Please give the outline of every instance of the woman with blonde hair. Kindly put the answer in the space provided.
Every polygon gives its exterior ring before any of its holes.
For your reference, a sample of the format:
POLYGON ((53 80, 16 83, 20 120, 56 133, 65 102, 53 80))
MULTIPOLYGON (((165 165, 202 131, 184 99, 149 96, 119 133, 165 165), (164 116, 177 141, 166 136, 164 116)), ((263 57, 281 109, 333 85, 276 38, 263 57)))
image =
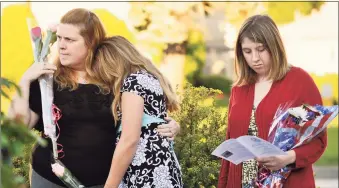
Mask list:
MULTIPOLYGON (((19 85, 23 94, 15 97, 9 110, 9 116, 13 117, 20 115, 23 117, 24 123, 43 132, 42 109, 40 90, 39 84, 37 79, 42 75, 47 74, 54 74, 54 103, 60 110, 60 118, 58 124, 60 128, 58 142, 62 147, 59 156, 61 156, 60 160, 83 185, 87 187, 97 188, 103 187, 110 169, 111 160, 115 149, 116 130, 113 116, 110 109, 114 97, 111 90, 110 85, 95 78, 100 74, 91 68, 96 64, 93 60, 97 46, 105 39, 106 35, 104 28, 99 19, 95 14, 85 9, 73 9, 66 13, 61 19, 57 29, 58 58, 56 60, 55 64, 41 63, 34 63, 24 74, 21 79, 19 85)), ((49 143, 47 148, 38 146, 33 153, 32 160, 32 167, 31 188, 57 188, 64 187, 64 184, 53 174, 51 166, 52 160, 52 144, 48 138, 49 143)), ((161 134, 173 137, 178 131, 177 124, 172 120, 168 125, 164 125, 165 129, 161 134), (171 133, 168 129, 172 129, 171 133)))
POLYGON ((170 140, 156 134, 157 127, 165 122, 164 119, 167 115, 167 111, 173 111, 179 109, 179 104, 177 98, 168 81, 152 63, 152 62, 140 54, 136 48, 127 40, 120 36, 115 36, 105 40, 98 47, 94 66, 93 70, 99 72, 100 78, 103 82, 109 84, 112 88, 114 98, 112 106, 112 112, 118 125, 117 146, 112 161, 110 172, 104 188, 127 187, 183 187, 180 168, 170 140))
MULTIPOLYGON (((302 69, 288 64, 284 46, 278 29, 275 23, 269 16, 263 15, 256 15, 247 19, 243 24, 240 30, 236 41, 235 54, 235 64, 237 79, 232 87, 229 105, 228 123, 226 139, 236 138, 243 135, 250 135, 259 137, 267 140, 269 129, 276 111, 280 104, 290 103, 292 108, 304 104, 314 105, 317 104, 322 105, 320 93, 310 75, 302 69)), ((264 167, 270 170, 278 170, 288 165, 294 168, 284 184, 284 187, 305 187, 310 188, 315 187, 312 164, 318 160, 326 148, 327 142, 326 132, 307 144, 286 152, 288 155, 259 158, 236 165, 232 164, 223 159, 219 177, 218 188, 235 188, 242 187, 244 188, 255 187, 253 180, 257 177, 258 168, 264 167)))

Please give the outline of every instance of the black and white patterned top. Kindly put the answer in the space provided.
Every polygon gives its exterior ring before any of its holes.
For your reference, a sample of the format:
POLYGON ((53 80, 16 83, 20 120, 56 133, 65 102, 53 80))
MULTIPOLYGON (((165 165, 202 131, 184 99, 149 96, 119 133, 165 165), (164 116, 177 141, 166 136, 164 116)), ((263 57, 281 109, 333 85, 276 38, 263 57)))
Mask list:
MULTIPOLYGON (((163 91, 159 81, 156 77, 149 73, 145 70, 141 70, 131 74, 124 79, 122 87, 120 92, 131 92, 136 94, 140 96, 144 99, 144 113, 149 115, 163 119, 167 116, 167 112, 166 99, 163 91)), ((121 112, 119 112, 119 118, 121 121, 121 112)))
MULTIPOLYGON (((171 141, 169 141, 164 137, 158 134, 155 129, 160 123, 150 123, 147 127, 142 127, 139 141, 135 155, 122 180, 118 188, 183 188, 182 176, 179 163, 172 147, 171 146, 171 141)), ((144 70, 141 70, 131 74, 125 78, 122 85, 121 92, 129 92, 134 93, 140 96, 144 99, 144 114, 162 119, 167 115, 166 99, 160 83, 156 77, 144 70)), ((117 143, 119 142, 121 134, 122 133, 118 132, 117 139, 117 143)), ((119 118, 120 120, 123 114, 119 113, 119 118)))
MULTIPOLYGON (((242 167, 242 188, 253 188, 254 186, 254 180, 256 179, 258 171, 258 162, 253 159, 251 160, 250 160, 243 162, 242 167)), ((258 136, 258 129, 256 123, 256 118, 255 116, 256 108, 254 105, 252 108, 250 123, 248 130, 248 135, 253 136, 258 136)))

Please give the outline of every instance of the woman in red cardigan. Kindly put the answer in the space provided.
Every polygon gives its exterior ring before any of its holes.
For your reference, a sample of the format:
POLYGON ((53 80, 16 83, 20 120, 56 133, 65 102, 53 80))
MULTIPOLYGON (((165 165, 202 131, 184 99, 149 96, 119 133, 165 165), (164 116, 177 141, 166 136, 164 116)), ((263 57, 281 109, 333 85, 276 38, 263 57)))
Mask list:
MULTIPOLYGON (((235 52, 236 54, 235 63, 237 78, 231 92, 229 107, 228 124, 226 139, 235 138, 244 135, 253 135, 267 140, 270 124, 279 105, 288 102, 293 104, 292 107, 306 103, 311 105, 322 104, 320 93, 310 75, 300 68, 292 66, 288 64, 284 47, 280 34, 276 25, 272 19, 265 15, 256 15, 247 19, 242 26, 237 39, 235 52)), ((271 170, 277 170, 289 165, 293 167, 292 172, 283 187, 292 188, 300 187, 305 188, 315 188, 315 184, 312 167, 312 164, 318 160, 323 153, 327 145, 327 136, 325 132, 307 144, 287 152, 288 155, 259 158, 235 165, 223 159, 219 177, 218 188, 245 188, 254 187, 251 181, 257 176, 258 166, 264 165, 271 170)))

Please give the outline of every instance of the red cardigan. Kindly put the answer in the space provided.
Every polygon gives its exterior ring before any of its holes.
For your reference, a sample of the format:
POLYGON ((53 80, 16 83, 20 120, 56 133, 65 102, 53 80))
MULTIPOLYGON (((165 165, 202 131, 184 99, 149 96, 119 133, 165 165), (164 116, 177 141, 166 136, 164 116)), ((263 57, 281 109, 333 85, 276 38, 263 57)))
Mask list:
MULTIPOLYGON (((267 139, 270 124, 279 105, 286 102, 293 102, 293 106, 298 106, 305 103, 312 105, 318 104, 322 105, 321 95, 310 75, 300 68, 292 66, 290 70, 282 80, 273 83, 269 92, 262 100, 258 106, 256 112, 256 121, 260 138, 267 139)), ((296 155, 295 169, 293 169, 284 186, 284 188, 295 188, 299 187, 306 188, 315 188, 315 183, 313 173, 312 164, 318 160, 323 153, 327 145, 327 136, 326 131, 324 133, 309 143, 295 149, 296 155)), ((254 100, 254 85, 244 85, 246 86, 234 87, 232 88, 229 106, 228 129, 227 127, 226 139, 240 137, 238 136, 246 135, 248 130, 253 102, 254 100)), ((242 164, 235 165, 223 159, 219 177, 218 188, 241 188, 242 168, 242 164)))

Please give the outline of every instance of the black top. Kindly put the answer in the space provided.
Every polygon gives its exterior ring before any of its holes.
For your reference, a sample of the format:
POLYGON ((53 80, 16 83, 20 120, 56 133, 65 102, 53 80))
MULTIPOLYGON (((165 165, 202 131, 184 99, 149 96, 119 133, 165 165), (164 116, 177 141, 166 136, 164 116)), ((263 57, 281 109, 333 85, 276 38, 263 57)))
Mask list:
MULTIPOLYGON (((72 172, 80 182, 86 186, 104 185, 109 173, 111 163, 115 147, 116 133, 111 107, 113 96, 110 94, 106 95, 99 93, 99 89, 96 85, 88 84, 79 84, 78 90, 70 91, 68 89, 58 90, 55 82, 53 87, 54 93, 54 103, 61 111, 62 116, 58 122, 60 129, 60 135, 57 142, 62 145, 65 156, 59 160, 72 172)), ((64 185, 54 174, 51 169, 52 147, 50 139, 46 139, 50 142, 46 148, 38 146, 33 153, 32 160, 33 170, 46 179, 58 185, 64 185)), ((29 102, 30 108, 40 116, 38 122, 34 128, 43 132, 43 128, 41 100, 41 95, 38 81, 34 81, 31 85, 29 102)))

